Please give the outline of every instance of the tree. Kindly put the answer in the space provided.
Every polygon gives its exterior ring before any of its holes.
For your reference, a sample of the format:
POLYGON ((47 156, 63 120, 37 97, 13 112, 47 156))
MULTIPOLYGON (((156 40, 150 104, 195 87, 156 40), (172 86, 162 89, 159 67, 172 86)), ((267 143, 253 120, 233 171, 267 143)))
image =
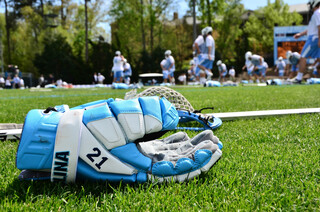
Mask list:
POLYGON ((38 73, 36 68, 33 63, 34 56, 42 51, 42 41, 45 35, 44 26, 44 21, 40 14, 36 13, 30 6, 26 6, 21 9, 21 16, 24 19, 20 19, 15 30, 15 33, 12 34, 12 42, 14 49, 12 53, 12 60, 14 64, 18 65, 21 71, 26 72, 30 72, 36 74, 38 73))
POLYGON ((69 15, 68 16, 65 27, 66 31, 64 29, 60 29, 60 32, 64 34, 68 39, 68 41, 74 45, 73 51, 77 54, 81 53, 80 54, 86 62, 90 53, 90 47, 88 44, 92 40, 97 40, 99 36, 104 35, 102 31, 98 26, 98 24, 104 21, 105 12, 101 9, 103 4, 103 0, 96 0, 87 5, 87 16, 85 11, 86 9, 85 4, 80 5, 80 6, 72 4, 69 5, 68 10, 69 15))
MULTIPOLYGON (((198 12, 197 16, 200 18, 201 22, 201 24, 203 27, 207 26, 211 26, 215 23, 217 18, 222 16, 223 14, 223 9, 225 8, 226 0, 197 0, 196 3, 198 8, 198 12)), ((192 0, 189 0, 189 6, 191 9, 193 2, 192 4, 192 0)))
MULTIPOLYGON (((242 43, 241 38, 243 31, 241 28, 242 21, 239 17, 244 13, 244 7, 240 4, 240 0, 227 0, 223 12, 223 16, 221 21, 216 23, 217 27, 216 28, 217 32, 216 47, 220 57, 224 60, 229 60, 229 62, 234 61, 238 57, 239 49, 239 43, 242 43)), ((242 58, 242 53, 241 56, 242 58)))
POLYGON ((109 43, 105 42, 104 38, 101 35, 96 43, 91 41, 90 44, 92 47, 92 51, 90 52, 89 59, 91 67, 92 67, 91 72, 91 76, 95 72, 99 72, 105 76, 106 76, 106 82, 108 83, 112 83, 112 79, 108 77, 110 74, 113 65, 113 61, 110 59, 113 58, 113 51, 112 47, 109 43))
POLYGON ((65 38, 59 34, 50 39, 46 38, 44 41, 44 50, 40 54, 36 54, 35 58, 33 62, 40 72, 44 74, 53 74, 56 79, 61 78, 69 82, 78 83, 85 81, 86 76, 82 74, 82 69, 78 68, 76 59, 73 54, 71 46, 67 42, 65 38))
POLYGON ((150 32, 150 52, 153 52, 154 44, 154 31, 156 24, 159 24, 159 18, 166 13, 167 9, 172 2, 173 1, 167 0, 168 1, 158 0, 149 0, 148 9, 150 32))
POLYGON ((88 62, 88 9, 87 2, 91 0, 85 0, 85 59, 87 64, 88 62))
MULTIPOLYGON (((164 1, 158 0, 115 0, 111 3, 112 7, 109 14, 112 18, 113 23, 111 24, 112 30, 112 43, 115 48, 121 50, 125 57, 132 58, 131 65, 135 66, 136 65, 140 67, 139 70, 146 72, 154 71, 160 65, 152 66, 149 64, 153 64, 153 52, 159 45, 163 46, 166 42, 163 42, 163 36, 166 33, 163 29, 164 23, 169 22, 165 17, 173 1, 171 0, 164 1), (139 58, 144 61, 142 64, 138 62, 139 58)), ((167 35, 164 37, 172 41, 175 40, 175 33, 170 33, 171 38, 167 35)), ((167 46, 164 48, 170 48, 174 46, 167 46)))
POLYGON ((11 61, 11 29, 13 28, 14 22, 15 21, 14 14, 9 12, 9 8, 10 6, 12 7, 11 3, 13 2, 9 0, 4 0, 5 8, 5 19, 6 23, 5 25, 6 29, 6 33, 7 49, 8 62, 10 65, 11 61))
POLYGON ((277 0, 273 3, 268 2, 268 6, 258 9, 260 10, 255 11, 255 15, 250 16, 249 20, 245 25, 244 31, 250 36, 248 38, 249 42, 249 46, 252 51, 262 55, 266 52, 272 52, 273 48, 273 32, 274 26, 289 26, 294 24, 299 25, 302 21, 302 17, 296 12, 292 12, 294 13, 289 12, 289 6, 282 1, 284 0, 277 0))
POLYGON ((144 52, 146 52, 146 41, 145 37, 144 24, 144 5, 143 0, 140 0, 140 26, 142 39, 143 51, 144 52))

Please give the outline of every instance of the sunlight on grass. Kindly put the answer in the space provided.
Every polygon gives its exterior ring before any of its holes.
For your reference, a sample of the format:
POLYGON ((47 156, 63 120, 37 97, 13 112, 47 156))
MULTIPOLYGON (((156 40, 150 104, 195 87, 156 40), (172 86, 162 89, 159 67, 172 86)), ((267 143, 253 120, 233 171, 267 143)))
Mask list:
MULTIPOLYGON (((110 184, 106 182, 86 183, 74 185, 58 184, 47 182, 20 182, 17 178, 20 172, 15 166, 15 153, 18 145, 16 141, 0 142, 0 211, 28 211, 40 209, 44 211, 91 211, 95 210, 116 211, 196 211, 200 210, 209 211, 215 210, 232 211, 238 210, 253 211, 259 210, 266 211, 276 210, 289 211, 320 211, 320 138, 320 114, 310 114, 308 115, 295 115, 252 120, 241 120, 229 122, 224 122, 222 126, 214 132, 224 144, 223 155, 220 161, 207 173, 186 183, 172 183, 158 184, 149 182, 144 184, 110 184)), ((215 106, 215 112, 230 112, 237 111, 320 107, 320 86, 314 86, 252 87, 205 88, 177 88, 192 104, 196 108, 215 106)), ((32 92, 25 90, 0 91, 0 123, 22 123, 27 112, 32 109, 63 104, 67 104, 71 107, 91 101, 107 98, 123 98, 126 90, 97 89, 79 90, 54 90, 50 92, 32 92)), ((198 133, 188 131, 189 136, 193 137, 198 133)))

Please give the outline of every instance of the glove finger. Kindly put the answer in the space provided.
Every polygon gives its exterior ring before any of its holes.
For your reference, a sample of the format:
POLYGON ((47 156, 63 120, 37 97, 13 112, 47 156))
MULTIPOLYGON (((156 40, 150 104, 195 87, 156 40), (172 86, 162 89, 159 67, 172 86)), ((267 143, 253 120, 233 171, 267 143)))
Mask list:
MULTIPOLYGON (((160 141, 153 141, 141 143, 138 144, 139 149, 146 155, 152 159, 154 163, 162 161, 169 161, 174 164, 181 158, 187 158, 194 159, 194 154, 197 150, 202 149, 206 149, 212 151, 210 152, 214 152, 218 149, 217 142, 218 138, 213 136, 212 131, 204 131, 199 134, 190 140, 167 144, 160 141)), ((175 140, 179 139, 179 134, 175 134, 170 137, 176 137, 175 140)))
POLYGON ((177 150, 181 145, 185 144, 185 141, 189 140, 189 139, 188 135, 184 132, 178 132, 168 137, 161 140, 155 140, 144 142, 138 143, 137 146, 141 152, 151 158, 156 154, 162 152, 160 151, 177 150))
POLYGON ((167 144, 176 143, 182 142, 186 141, 190 139, 187 133, 185 132, 178 132, 165 138, 159 141, 163 141, 162 142, 167 144))
POLYGON ((195 137, 194 138, 192 142, 193 142, 193 145, 197 145, 197 141, 198 142, 202 140, 209 140, 213 142, 213 143, 218 145, 220 150, 221 148, 222 150, 223 146, 222 142, 220 142, 219 138, 215 136, 214 135, 212 131, 213 130, 206 130, 204 131, 203 132, 199 134, 195 137))
MULTIPOLYGON (((151 157, 155 154, 162 154, 167 156, 172 157, 191 154, 194 148, 199 149, 203 148, 204 149, 209 149, 213 151, 215 147, 209 143, 217 144, 218 145, 220 141, 216 136, 214 136, 211 130, 207 130, 200 133, 190 140, 188 136, 185 132, 179 132, 172 135, 162 140, 155 140, 142 143, 138 143, 139 148, 147 155, 151 157)), ((164 158, 164 156, 162 157, 156 156, 159 158, 164 158)))
POLYGON ((202 172, 208 171, 217 160, 221 157, 222 153, 217 144, 216 145, 218 139, 209 132, 204 131, 188 141, 172 143, 167 144, 156 141, 147 142, 138 144, 138 149, 145 155, 152 159, 152 179, 163 180, 168 180, 173 177, 180 182, 198 175, 202 172))

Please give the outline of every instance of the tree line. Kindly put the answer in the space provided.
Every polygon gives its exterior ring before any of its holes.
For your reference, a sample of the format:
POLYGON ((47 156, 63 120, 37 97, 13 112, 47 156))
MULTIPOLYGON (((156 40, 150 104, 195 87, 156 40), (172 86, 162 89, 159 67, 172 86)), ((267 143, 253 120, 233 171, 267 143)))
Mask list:
POLYGON ((107 8, 103 0, 12 0, 0 0, 0 4, 4 9, 4 13, 0 14, 0 33, 2 44, 3 64, 5 68, 10 64, 18 65, 21 71, 32 73, 36 76, 53 74, 56 79, 60 78, 71 83, 91 83, 93 72, 99 72, 106 76, 107 83, 111 83, 110 74, 114 52, 119 49, 134 69, 133 81, 137 81, 138 74, 152 72, 162 72, 159 65, 164 56, 164 51, 170 49, 175 57, 177 70, 185 70, 192 56, 193 33, 192 22, 193 3, 195 3, 197 20, 197 33, 199 34, 202 28, 209 25, 213 27, 216 46, 216 61, 220 59, 239 70, 244 62, 244 53, 249 50, 258 54, 272 57, 273 49, 273 26, 299 25, 302 21, 302 17, 296 12, 290 14, 288 5, 281 0, 277 0, 273 3, 268 2, 267 6, 258 9, 247 19, 243 16, 246 11, 240 0, 187 0, 190 9, 184 14, 172 14, 179 6, 175 0, 112 0, 107 8), (112 28, 109 36, 100 23, 109 23, 112 28), (106 39, 111 36, 111 42, 106 39))

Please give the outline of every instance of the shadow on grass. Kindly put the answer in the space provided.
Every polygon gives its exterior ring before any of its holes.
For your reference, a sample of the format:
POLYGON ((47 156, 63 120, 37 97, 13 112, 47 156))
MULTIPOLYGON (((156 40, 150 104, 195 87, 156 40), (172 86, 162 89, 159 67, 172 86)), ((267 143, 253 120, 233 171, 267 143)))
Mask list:
POLYGON ((79 197, 85 197, 89 196, 98 197, 102 194, 110 194, 125 193, 129 190, 134 190, 140 192, 146 192, 151 190, 149 189, 164 189, 175 186, 177 184, 187 187, 191 183, 195 185, 203 184, 207 182, 207 174, 202 174, 193 179, 186 182, 179 183, 173 181, 161 183, 157 182, 153 182, 149 181, 145 183, 125 183, 123 182, 115 183, 103 181, 92 182, 90 181, 81 181, 74 184, 72 183, 68 184, 61 182, 51 182, 47 180, 41 181, 21 181, 18 179, 13 180, 11 184, 8 185, 6 189, 0 190, 0 197, 4 198, 5 197, 9 199, 14 202, 24 202, 29 201, 35 197, 39 197, 46 198, 44 197, 57 198, 61 198, 67 194, 74 194, 79 197))

